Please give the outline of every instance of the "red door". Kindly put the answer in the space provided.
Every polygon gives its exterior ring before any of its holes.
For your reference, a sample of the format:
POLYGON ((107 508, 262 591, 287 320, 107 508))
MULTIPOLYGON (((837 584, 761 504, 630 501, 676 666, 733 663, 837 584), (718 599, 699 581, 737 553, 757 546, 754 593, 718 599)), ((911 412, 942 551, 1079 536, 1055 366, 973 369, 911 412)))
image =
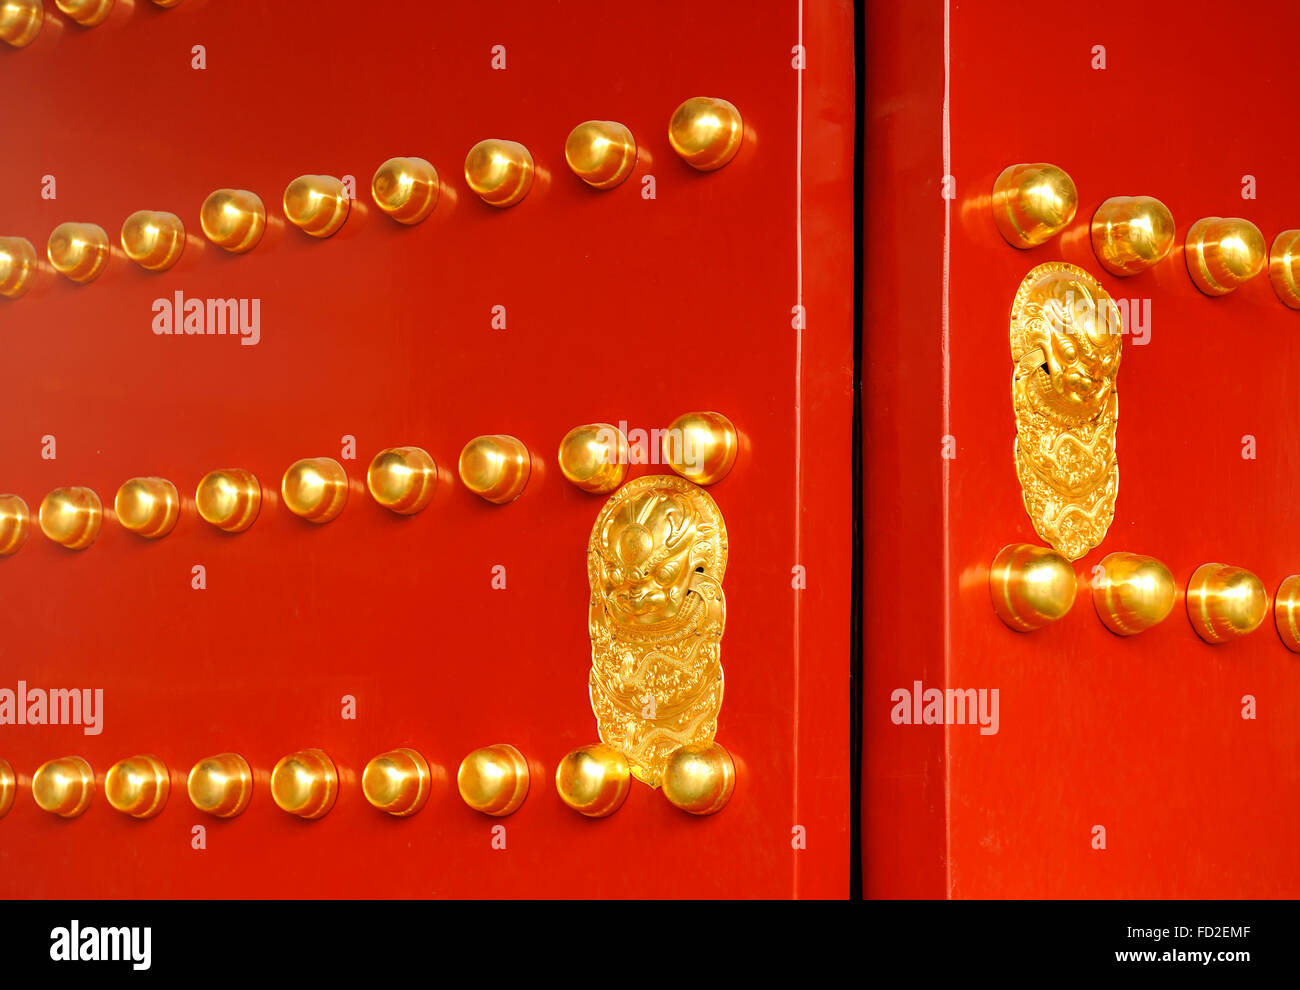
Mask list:
POLYGON ((1300 313, 1282 304, 1265 272, 1217 299, 1192 284, 1184 244, 1194 222, 1205 217, 1244 218, 1258 227, 1267 242, 1300 225, 1291 72, 1297 12, 1273 3, 1233 12, 1209 3, 1038 5, 940 3, 872 5, 869 11, 864 453, 866 467, 864 860, 868 896, 1033 897, 1293 897, 1300 888, 1300 864, 1292 824, 1300 807, 1294 715, 1300 698, 1300 663, 1277 635, 1272 607, 1255 632, 1219 646, 1201 641, 1189 620, 1185 591, 1199 565, 1217 561, 1257 574, 1270 600, 1300 565, 1300 538, 1293 523, 1300 431, 1295 394, 1300 313), (988 586, 991 561, 1009 543, 1043 544, 1024 506, 1016 472, 1008 331, 1016 290, 1034 266, 1064 260, 1094 275, 1129 311, 1118 378, 1118 499, 1103 542, 1073 563, 1079 593, 1066 616, 1035 632, 1013 633, 994 614, 988 586), (1028 251, 1012 248, 995 227, 990 200, 999 173, 1017 163, 1051 163, 1067 171, 1077 188, 1077 214, 1061 234, 1028 251), (1170 255, 1145 272, 1123 279, 1103 270, 1089 241, 1089 221, 1107 198, 1140 194, 1162 200, 1177 224, 1170 255), (1178 591, 1169 618, 1136 636, 1119 637, 1102 625, 1092 600, 1100 560, 1117 551, 1153 556, 1166 563, 1178 591), (894 692, 915 690, 998 690, 997 732, 968 724, 899 724, 894 692))
MULTIPOLYGON (((16 802, 0 822, 0 893, 10 897, 845 896, 849 882, 848 670, 852 299, 852 11, 849 5, 674 3, 596 10, 585 4, 408 7, 397 17, 330 0, 309 6, 187 0, 168 10, 140 0, 85 28, 46 3, 44 27, 28 47, 0 52, 6 151, 0 163, 0 236, 30 240, 41 267, 23 298, 0 301, 0 492, 19 494, 33 515, 26 545, 0 562, 0 689, 103 691, 98 725, 0 724, 0 754, 17 772, 16 802), (729 806, 707 819, 684 814, 638 780, 615 816, 591 821, 563 806, 553 780, 561 756, 598 738, 589 697, 587 537, 606 496, 583 493, 560 474, 555 451, 571 427, 606 422, 649 433, 696 409, 724 412, 740 436, 733 470, 711 489, 730 537, 722 659, 727 685, 716 737, 734 756, 738 781, 729 806), (728 99, 743 116, 744 143, 726 167, 701 173, 677 157, 666 136, 673 109, 695 95, 728 99), (511 817, 488 818, 462 803, 454 779, 465 754, 495 742, 515 745, 531 768, 529 796, 511 817), (564 163, 565 136, 585 119, 620 121, 635 136, 639 158, 629 179, 609 192, 586 187, 564 163), (419 445, 441 468, 434 503, 409 518, 380 507, 365 489, 367 463, 381 448, 419 445), (489 505, 459 482, 456 460, 469 439, 501 433, 522 440, 533 470, 517 502, 489 505), (430 764, 433 796, 419 814, 395 819, 363 800, 360 779, 370 758, 401 746, 419 751, 430 764), (521 203, 501 210, 478 200, 461 170, 470 147, 492 137, 523 143, 535 159, 535 183, 521 203), (285 754, 320 748, 337 767, 338 803, 314 822, 284 813, 270 798, 269 773, 285 754), (420 156, 437 167, 442 192, 428 219, 407 227, 382 214, 368 192, 373 171, 392 156, 420 156), (356 196, 338 233, 317 239, 288 223, 280 200, 298 175, 352 177, 356 196), (227 751, 246 757, 254 782, 248 810, 225 821, 196 811, 185 791, 195 761, 227 751), (245 533, 224 534, 197 516, 195 488, 209 470, 242 467, 260 480, 262 510, 245 533), (280 478, 297 459, 324 457, 343 465, 348 497, 339 517, 315 526, 287 510, 280 478), (219 188, 254 191, 265 204, 267 229, 252 251, 232 255, 202 236, 199 206, 219 188), (172 795, 158 816, 137 822, 104 800, 105 773, 118 759, 153 753, 167 766, 172 795), (101 533, 89 548, 69 551, 42 535, 35 516, 43 498, 61 485, 93 488, 105 506, 101 533), (171 480, 182 500, 175 530, 155 541, 127 532, 112 510, 118 486, 139 475, 171 480), (122 222, 136 210, 174 212, 187 230, 180 262, 159 274, 134 264, 117 241, 122 222), (65 820, 37 808, 30 789, 38 765, 75 754, 89 762, 97 788, 85 814, 65 820), (77 285, 46 264, 47 238, 64 221, 101 226, 112 251, 102 275, 77 285), (257 334, 160 334, 158 314, 213 298, 258 303, 257 334)), ((672 472, 634 459, 630 477, 672 472)))

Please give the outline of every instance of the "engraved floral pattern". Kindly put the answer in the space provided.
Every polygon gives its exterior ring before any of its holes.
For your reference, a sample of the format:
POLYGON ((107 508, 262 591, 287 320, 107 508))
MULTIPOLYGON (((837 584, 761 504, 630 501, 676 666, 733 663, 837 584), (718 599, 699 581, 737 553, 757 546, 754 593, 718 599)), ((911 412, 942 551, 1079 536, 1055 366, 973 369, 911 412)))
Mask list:
POLYGON ((1118 309, 1104 288, 1088 272, 1066 263, 1052 262, 1034 268, 1021 284, 1011 312, 1010 343, 1014 362, 1012 394, 1017 427, 1014 458, 1026 508, 1038 534, 1057 551, 1074 561, 1101 543, 1113 518, 1118 486, 1116 439, 1118 404, 1116 378, 1121 358, 1122 328, 1118 309))

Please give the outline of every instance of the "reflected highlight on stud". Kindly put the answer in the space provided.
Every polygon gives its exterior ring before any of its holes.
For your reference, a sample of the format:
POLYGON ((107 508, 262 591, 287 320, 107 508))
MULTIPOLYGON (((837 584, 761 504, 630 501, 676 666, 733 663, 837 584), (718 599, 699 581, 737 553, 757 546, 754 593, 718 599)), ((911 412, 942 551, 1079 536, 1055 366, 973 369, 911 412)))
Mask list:
POLYGON ((189 797, 195 808, 219 818, 230 818, 241 814, 248 806, 252 793, 252 773, 247 761, 240 755, 233 753, 224 753, 203 759, 196 763, 188 776, 187 789, 189 797))
POLYGON ((1152 196, 1113 197, 1104 201, 1093 216, 1090 228, 1091 243, 1097 259, 1108 272, 1118 276, 1131 276, 1152 267, 1168 255, 1174 243, 1176 230, 1172 215, 1165 205, 1152 196))
POLYGON ((102 521, 102 504, 95 491, 84 487, 67 487, 53 490, 42 501, 38 515, 40 528, 46 537, 68 549, 81 550, 92 544, 98 536, 102 521))
POLYGON ((1111 631, 1124 636, 1134 635, 1163 621, 1172 609, 1175 598, 1175 586, 1172 574, 1162 562, 1152 557, 1121 552, 1107 555, 1099 562, 1104 574, 1093 584, 1092 593, 1095 608, 1100 619, 1111 631))
POLYGON ((1014 630, 1023 632, 1035 630, 1058 620, 1068 613, 1074 601, 1077 585, 1074 571, 1069 561, 1053 549, 1027 544, 1012 544, 1000 550, 992 562, 989 578, 990 592, 995 611, 1001 620, 1014 630))
POLYGON ((669 122, 669 141, 675 152, 688 164, 700 171, 713 171, 721 168, 733 159, 742 144, 744 131, 741 115, 736 107, 724 98, 696 97, 685 101, 676 108, 669 122))
POLYGON ((32 794, 35 801, 42 810, 66 818, 79 816, 87 809, 92 799, 95 788, 93 771, 87 761, 76 755, 46 762, 38 768, 32 779, 32 794))
POLYGON ((257 478, 249 471, 241 469, 220 469, 208 473, 199 483, 195 495, 196 507, 200 516, 207 522, 225 532, 238 533, 248 529, 257 518, 261 503, 261 489, 257 478))
POLYGON ((495 744, 472 751, 462 762, 457 775, 457 786, 462 799, 471 808, 484 814, 501 817, 511 814, 521 806, 528 793, 530 778, 527 763, 519 750, 508 744, 495 744))
POLYGON ((1260 274, 1268 260, 1266 245, 1261 232, 1252 222, 1239 218, 1206 217, 1195 222, 1187 233, 1184 252, 1187 268, 1194 283, 1203 293, 1213 296, 1225 295, 1235 290, 1238 286, 1260 274))
POLYGON ((630 767, 624 755, 612 746, 601 743, 578 748, 565 756, 556 768, 556 791, 567 806, 588 817, 599 818, 611 815, 622 806, 630 789, 630 767))
POLYGON ((696 484, 708 486, 722 480, 733 467, 739 447, 737 431, 729 419, 720 413, 705 411, 686 413, 676 418, 670 425, 662 440, 662 456, 676 473, 696 484))
POLYGON ((170 790, 170 780, 166 765, 157 757, 146 754, 121 760, 110 768, 105 780, 105 796, 113 808, 134 818, 145 819, 156 816, 166 804, 170 790))
POLYGON ((405 817, 417 813, 427 802, 431 787, 431 778, 428 764, 420 753, 408 748, 400 748, 375 757, 366 764, 362 779, 362 790, 368 802, 374 807, 396 817, 405 817))
POLYGON ((588 185, 598 189, 610 189, 622 183, 631 173, 637 161, 637 147, 631 131, 624 125, 615 121, 590 120, 576 126, 568 136, 565 146, 565 159, 571 170, 588 185))
POLYGON ((432 457, 420 447, 407 446, 381 450, 373 459, 367 472, 367 486, 372 496, 378 504, 398 514, 412 515, 426 508, 435 493, 437 482, 437 467, 432 457))
POLYGON ((1290 575, 1281 582, 1275 597, 1274 608, 1275 622, 1280 638, 1290 651, 1300 653, 1300 575, 1290 575))
POLYGON ((25 47, 37 37, 43 24, 44 12, 41 0, 0 0, 0 40, 16 48, 25 47))
POLYGON ((1258 577, 1243 568, 1217 563, 1206 563, 1193 573, 1186 592, 1186 605, 1189 618, 1196 633, 1208 643, 1217 644, 1249 634, 1259 627, 1267 613, 1269 600, 1266 590, 1258 577))
POLYGON ((127 530, 149 539, 156 539, 166 535, 175 527, 179 514, 179 497, 175 486, 165 479, 153 477, 143 477, 129 480, 120 487, 115 497, 114 510, 118 520, 127 530))
POLYGON ((37 272, 37 255, 34 247, 28 239, 17 237, 0 237, 0 295, 8 299, 17 299, 24 295, 31 288, 37 272))
POLYGON ((329 175, 303 175, 294 180, 287 186, 283 196, 283 209, 287 218, 297 227, 313 237, 326 238, 337 232, 343 225, 349 213, 350 203, 341 180, 329 175))
POLYGON ((385 162, 375 171, 371 185, 372 197, 380 210, 399 222, 410 225, 418 223, 427 217, 435 208, 439 193, 439 182, 436 170, 432 164, 424 159, 413 157, 394 157, 385 162))
POLYGON ((725 748, 716 742, 706 746, 687 746, 679 748, 667 761, 661 783, 664 795, 673 806, 696 815, 711 815, 721 810, 730 800, 735 785, 735 773, 733 760, 725 748))
POLYGON ((0 495, 0 556, 12 555, 22 548, 28 537, 30 525, 30 513, 25 501, 16 494, 0 495))
POLYGON ((997 228, 1007 242, 1018 249, 1026 249, 1042 244, 1060 232, 1073 220, 1077 207, 1077 192, 1071 177, 1059 167, 1046 163, 1011 165, 1002 171, 995 182, 992 199, 992 212, 997 228))
POLYGON ((57 8, 78 24, 84 27, 93 27, 98 25, 108 18, 114 8, 114 0, 55 0, 57 8))
POLYGON ((239 254, 252 250, 259 242, 265 230, 266 216, 264 205, 257 195, 249 191, 224 188, 216 190, 208 196, 201 207, 200 218, 201 227, 206 237, 213 243, 231 253, 239 254))
POLYGON ((1275 239, 1270 250, 1269 267, 1269 278, 1276 294, 1283 303, 1293 309, 1300 309, 1300 229, 1283 230, 1275 239))
POLYGON ((516 204, 528 194, 534 179, 534 161, 528 149, 517 142, 489 138, 474 145, 466 157, 464 171, 467 184, 484 202, 496 207, 508 207, 516 204))
POLYGON ((601 494, 611 492, 622 484, 628 472, 628 442, 621 430, 609 423, 598 423, 576 427, 568 432, 561 442, 558 454, 559 466, 566 479, 585 492, 601 494))
POLYGON ((95 224, 67 222, 57 225, 50 235, 47 246, 47 255, 53 267, 61 274, 77 284, 88 283, 100 275, 108 263, 109 255, 109 243, 107 235, 103 228, 95 224))
POLYGON ((12 807, 16 796, 17 786, 16 776, 10 763, 4 759, 0 759, 0 818, 4 817, 12 807))
POLYGON ((522 493, 529 479, 531 462, 527 449, 521 441, 509 435, 488 435, 478 437, 468 443, 462 451, 458 464, 459 475, 466 487, 486 500, 498 504, 510 503, 522 493))
POLYGON ((324 524, 336 518, 345 507, 348 490, 348 478, 342 465, 328 457, 301 459, 287 469, 282 480, 281 491, 284 503, 289 510, 300 517, 316 524, 324 524))
POLYGON ((321 749, 309 749, 285 756, 276 764, 271 777, 271 788, 273 800, 282 810, 307 820, 319 819, 329 812, 334 805, 338 790, 338 779, 334 764, 321 749))
POLYGON ((179 217, 169 212, 149 211, 139 211, 132 214, 123 222, 120 237, 124 251, 131 260, 150 271, 164 271, 170 268, 180 259, 185 243, 185 228, 179 217))

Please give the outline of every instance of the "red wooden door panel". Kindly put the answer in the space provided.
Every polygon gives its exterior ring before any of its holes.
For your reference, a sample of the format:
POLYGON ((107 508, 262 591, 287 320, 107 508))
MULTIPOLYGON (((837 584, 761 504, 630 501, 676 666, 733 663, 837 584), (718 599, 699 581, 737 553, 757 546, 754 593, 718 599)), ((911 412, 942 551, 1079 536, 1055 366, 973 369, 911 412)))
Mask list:
POLYGON ((897 479, 904 494, 870 485, 867 506, 866 874, 868 894, 973 897, 1287 897, 1300 890, 1293 824, 1300 804, 1294 712, 1300 699, 1300 666, 1275 633, 1271 612, 1255 634, 1212 648, 1194 635, 1181 594, 1195 568, 1211 560, 1247 567, 1273 592, 1300 564, 1300 539, 1292 522, 1300 441, 1295 394, 1300 315, 1279 302, 1265 274, 1217 300, 1199 293, 1188 276, 1181 245, 1191 223, 1205 216, 1246 217, 1271 239, 1300 223, 1300 196, 1292 177, 1298 148, 1287 81, 1299 19, 1290 4, 1262 4, 1227 16, 1212 3, 1104 4, 1027 8, 1017 3, 873 6, 876 95, 867 113, 872 155, 893 135, 889 159, 869 165, 867 258, 866 380, 879 386, 865 429, 867 477, 897 479), (1068 616, 1041 631, 1020 635, 1001 625, 990 607, 987 570, 996 551, 1012 542, 1040 543, 1022 505, 1014 464, 1007 318, 1016 289, 1032 266, 1059 259, 1096 274, 1111 295, 1150 317, 1130 326, 1118 379, 1120 488, 1114 521, 1101 546, 1074 563, 1080 592, 1068 616), (1000 170, 1018 162, 1050 162, 1067 170, 1079 189, 1078 215, 1061 236, 1027 252, 1010 248, 993 225, 988 199, 1000 170), (1098 620, 1091 599, 1092 567, 1113 550, 1155 555, 1171 568, 1181 593, 1165 622, 1131 639, 1111 635, 1098 620), (1105 273, 1088 244, 1088 220, 1106 197, 1153 195, 1170 207, 1179 229, 1174 252, 1152 270, 1126 280, 1105 273), (1000 690, 1000 729, 895 725, 891 691, 929 686, 1000 690), (950 159, 944 160, 944 65, 948 70, 950 159), (943 175, 955 177, 955 198, 942 198, 943 175), (954 437, 955 458, 942 460, 944 434, 954 437), (1106 849, 1094 848, 1095 827, 1105 827, 1106 849), (906 246, 891 236, 900 229, 916 233, 906 246))
MULTIPOLYGON (((139 208, 176 212, 190 234, 180 263, 164 275, 143 272, 117 250, 99 279, 80 287, 45 269, 28 296, 0 304, 0 490, 20 494, 32 510, 57 485, 91 486, 109 509, 118 484, 140 474, 171 479, 184 500, 175 532, 150 543, 107 519, 94 546, 70 553, 34 531, 22 551, 0 561, 0 687, 102 688, 103 731, 87 736, 79 726, 0 726, 0 752, 19 772, 18 802, 0 824, 0 893, 7 897, 842 896, 848 892, 848 664, 852 298, 852 8, 847 4, 679 2, 598 11, 579 3, 375 9, 332 0, 306 5, 186 0, 173 9, 120 1, 105 24, 85 30, 47 5, 45 29, 27 49, 0 52, 0 90, 7 94, 0 173, 0 236, 26 236, 42 255, 50 229, 64 220, 99 223, 115 243, 123 218, 139 208), (554 451, 571 426, 603 420, 649 431, 695 408, 725 412, 743 437, 737 467, 712 489, 730 531, 721 741, 736 757, 739 785, 722 814, 695 820, 640 783, 614 817, 589 822, 560 804, 552 779, 561 755, 597 738, 588 696, 586 540, 603 498, 583 494, 560 476, 554 451), (741 109, 747 133, 738 157, 720 172, 696 173, 674 155, 665 134, 674 107, 695 95, 722 96, 741 109), (453 777, 466 752, 499 741, 518 746, 533 768, 530 797, 512 818, 487 819, 460 802, 453 777), (518 502, 499 508, 477 499, 454 476, 461 446, 483 433, 513 433, 531 449, 535 473, 518 502), (407 519, 378 507, 363 486, 368 458, 400 443, 424 446, 444 472, 433 506, 407 519), (328 525, 310 526, 280 504, 279 478, 296 458, 341 455, 345 437, 356 438, 347 508, 328 525), (567 132, 591 117, 626 123, 641 148, 633 178, 606 194, 586 188, 564 165, 567 132), (365 804, 358 781, 367 759, 399 745, 417 748, 436 768, 433 800, 411 819, 391 819, 365 804), (340 800, 322 820, 303 823, 273 805, 266 779, 280 756, 310 746, 326 750, 340 770, 340 800), (536 186, 519 206, 499 211, 476 200, 461 174, 467 149, 490 136, 523 142, 538 162, 536 186), (378 212, 367 191, 374 168, 393 155, 424 156, 439 169, 443 195, 429 220, 408 229, 378 212), (260 299, 260 340, 154 334, 153 302, 183 297, 260 299), (358 196, 340 233, 318 242, 286 223, 279 205, 285 185, 302 173, 355 176, 358 196), (257 789, 245 814, 219 823, 189 805, 183 777, 198 758, 235 750, 252 763, 257 789), (103 774, 116 759, 154 752, 171 768, 173 795, 157 819, 133 822, 103 800, 103 774), (207 470, 251 469, 264 487, 262 514, 245 534, 223 535, 197 518, 194 487, 207 470), (262 243, 233 257, 201 237, 198 206, 221 186, 258 192, 271 218, 262 243), (40 762, 72 753, 90 761, 101 788, 83 817, 58 821, 32 803, 29 779, 40 762), (207 826, 206 850, 192 849, 192 826, 207 826), (492 848, 492 826, 505 825, 506 849, 492 848), (341 718, 344 695, 356 699, 356 720, 341 718), (206 590, 191 588, 194 566, 206 568, 206 590), (56 438, 57 459, 42 458, 44 436, 56 438), (505 567, 506 589, 492 588, 493 566, 505 567), (808 329, 791 329, 801 303, 808 329), (58 198, 41 198, 47 174, 58 198)), ((668 468, 634 464, 632 478, 668 468)))

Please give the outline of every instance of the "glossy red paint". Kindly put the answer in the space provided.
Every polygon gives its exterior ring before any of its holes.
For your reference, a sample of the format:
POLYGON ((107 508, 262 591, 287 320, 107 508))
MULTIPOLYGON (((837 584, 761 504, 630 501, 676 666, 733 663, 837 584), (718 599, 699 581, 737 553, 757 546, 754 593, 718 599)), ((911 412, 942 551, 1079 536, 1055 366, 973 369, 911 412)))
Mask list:
POLYGON ((1110 634, 1095 616, 1088 582, 1100 557, 1120 549, 1159 557, 1182 588, 1200 563, 1218 561, 1249 567, 1273 593, 1284 577, 1300 570, 1300 538, 1293 523, 1300 444, 1296 405, 1300 315, 1280 304, 1264 275, 1221 300, 1201 295, 1187 275, 1180 245, 1187 228, 1202 216, 1243 216, 1259 225, 1267 240, 1300 222, 1288 70, 1300 13, 1280 2, 1232 12, 1210 3, 1039 5, 1028 22, 1019 3, 950 4, 951 133, 950 398, 945 426, 942 341, 943 2, 906 12, 873 6, 867 26, 870 150, 867 220, 867 686, 864 708, 867 761, 864 774, 866 892, 871 896, 1036 897, 1294 897, 1300 889, 1300 859, 1292 824, 1300 810, 1295 712, 1300 701, 1300 666, 1275 635, 1272 616, 1248 639, 1212 648, 1194 636, 1181 596, 1165 623, 1128 640, 1110 634), (1120 487, 1115 520, 1102 546, 1076 563, 1080 593, 1072 612, 1053 627, 1022 636, 1000 625, 988 603, 987 572, 992 556, 1007 542, 1039 542, 1023 509, 1014 468, 1007 325, 1011 299, 1029 268, 1049 260, 1066 260, 1096 273, 1114 298, 1151 300, 1148 343, 1127 339, 1118 382, 1120 487), (1007 246, 994 227, 987 202, 995 176, 1008 164, 1041 161, 1063 166, 1079 188, 1079 214, 1061 237, 1025 253, 1007 246), (1150 272, 1125 280, 1104 273, 1086 236, 1092 212, 1110 195, 1155 195, 1173 211, 1179 234, 1174 253, 1150 272), (1000 732, 893 725, 890 692, 918 679, 926 686, 1000 689, 1000 732), (945 491, 941 436, 956 438, 945 491), (1242 199, 1244 176, 1255 176, 1258 199, 1242 199), (1242 719, 1245 695, 1256 698, 1258 718, 1242 719), (1106 46, 1106 69, 1093 69, 1094 45, 1106 46), (1106 828, 1106 850, 1092 848, 1097 825, 1106 828), (1256 438, 1256 458, 1242 458, 1247 435, 1256 438))
POLYGON ((510 3, 485 20, 476 9, 413 5, 398 19, 335 0, 310 6, 189 0, 169 11, 135 0, 89 31, 47 9, 47 27, 29 48, 0 55, 7 149, 0 163, 0 232, 43 243, 59 221, 96 221, 115 239, 123 218, 139 208, 177 212, 190 234, 181 262, 169 274, 146 274, 116 251, 104 275, 81 288, 46 271, 28 297, 1 305, 0 486, 36 506, 58 484, 91 485, 107 505, 126 478, 150 473, 172 479, 185 501, 174 533, 155 543, 132 537, 110 518, 90 550, 68 553, 34 532, 22 552, 0 562, 0 686, 104 688, 104 728, 0 726, 0 751, 21 775, 17 805, 0 823, 0 895, 11 897, 843 896, 848 892, 848 678, 851 372, 852 6, 811 4, 803 16, 803 291, 810 329, 790 329, 797 298, 798 3, 675 2, 594 12, 589 5, 510 3), (554 792, 553 771, 562 754, 597 737, 588 699, 585 544, 601 501, 565 483, 553 461, 560 438, 576 423, 621 420, 648 430, 699 407, 726 412, 744 437, 736 469, 712 490, 730 530, 725 699, 718 738, 736 757, 739 784, 728 809, 694 820, 639 783, 615 817, 592 822, 567 811, 554 792), (690 95, 724 95, 745 114, 747 143, 723 171, 698 175, 674 157, 665 132, 673 108, 690 95), (498 741, 517 745, 533 765, 532 791, 519 813, 501 821, 471 813, 454 793, 455 768, 470 749, 498 741), (453 480, 459 448, 478 433, 517 434, 534 452, 534 476, 516 504, 486 505, 453 480), (381 510, 363 489, 369 457, 398 443, 425 446, 446 473, 432 507, 410 519, 381 510), (588 189, 564 167, 566 134, 589 117, 625 122, 642 145, 634 176, 609 194, 588 189), (391 820, 364 803, 359 775, 370 756, 410 745, 441 770, 441 786, 419 815, 391 820), (340 457, 344 436, 356 437, 349 502, 339 519, 318 528, 280 505, 279 477, 298 457, 340 457), (477 201, 460 174, 466 150, 486 136, 523 141, 539 164, 535 187, 519 207, 500 212, 477 201), (261 342, 154 335, 152 303, 184 296, 261 299, 261 342), (271 803, 268 774, 281 755, 312 746, 328 752, 342 777, 338 806, 319 822, 296 821, 271 803), (425 156, 440 170, 443 197, 427 222, 408 229, 381 215, 367 195, 373 169, 394 155, 425 156), (285 224, 279 204, 285 185, 304 172, 355 176, 358 197, 340 233, 320 242, 285 224), (222 823, 193 811, 183 778, 198 758, 233 749, 254 767, 257 791, 243 816, 222 823), (254 470, 265 489, 261 516, 243 535, 225 536, 198 519, 192 494, 203 473, 228 466, 254 470), (172 770, 173 797, 157 819, 137 823, 110 809, 101 790, 110 763, 140 751, 158 754, 172 770), (201 239, 198 206, 219 186, 257 191, 271 219, 263 242, 235 258, 201 239), (29 778, 39 762, 69 753, 89 759, 101 789, 83 818, 57 822, 32 803, 29 778), (57 460, 40 458, 44 435, 57 437, 57 460), (57 178, 57 200, 40 198, 45 174, 57 178), (507 70, 490 69, 496 44, 506 45, 507 70), (807 568, 807 591, 791 588, 794 565, 807 568), (356 698, 357 720, 341 719, 342 696, 356 698), (193 826, 207 826, 206 850, 191 848, 193 826), (490 587, 495 564, 506 566, 507 590, 490 587), (506 306, 507 330, 490 328, 495 305, 506 306), (191 589, 193 566, 206 567, 206 591, 191 589), (807 850, 792 849, 794 826, 806 828, 807 850), (654 175, 657 199, 642 199, 643 177, 654 175), (506 828, 506 851, 491 848, 496 825, 506 828), (208 68, 190 68, 199 43, 208 68))

